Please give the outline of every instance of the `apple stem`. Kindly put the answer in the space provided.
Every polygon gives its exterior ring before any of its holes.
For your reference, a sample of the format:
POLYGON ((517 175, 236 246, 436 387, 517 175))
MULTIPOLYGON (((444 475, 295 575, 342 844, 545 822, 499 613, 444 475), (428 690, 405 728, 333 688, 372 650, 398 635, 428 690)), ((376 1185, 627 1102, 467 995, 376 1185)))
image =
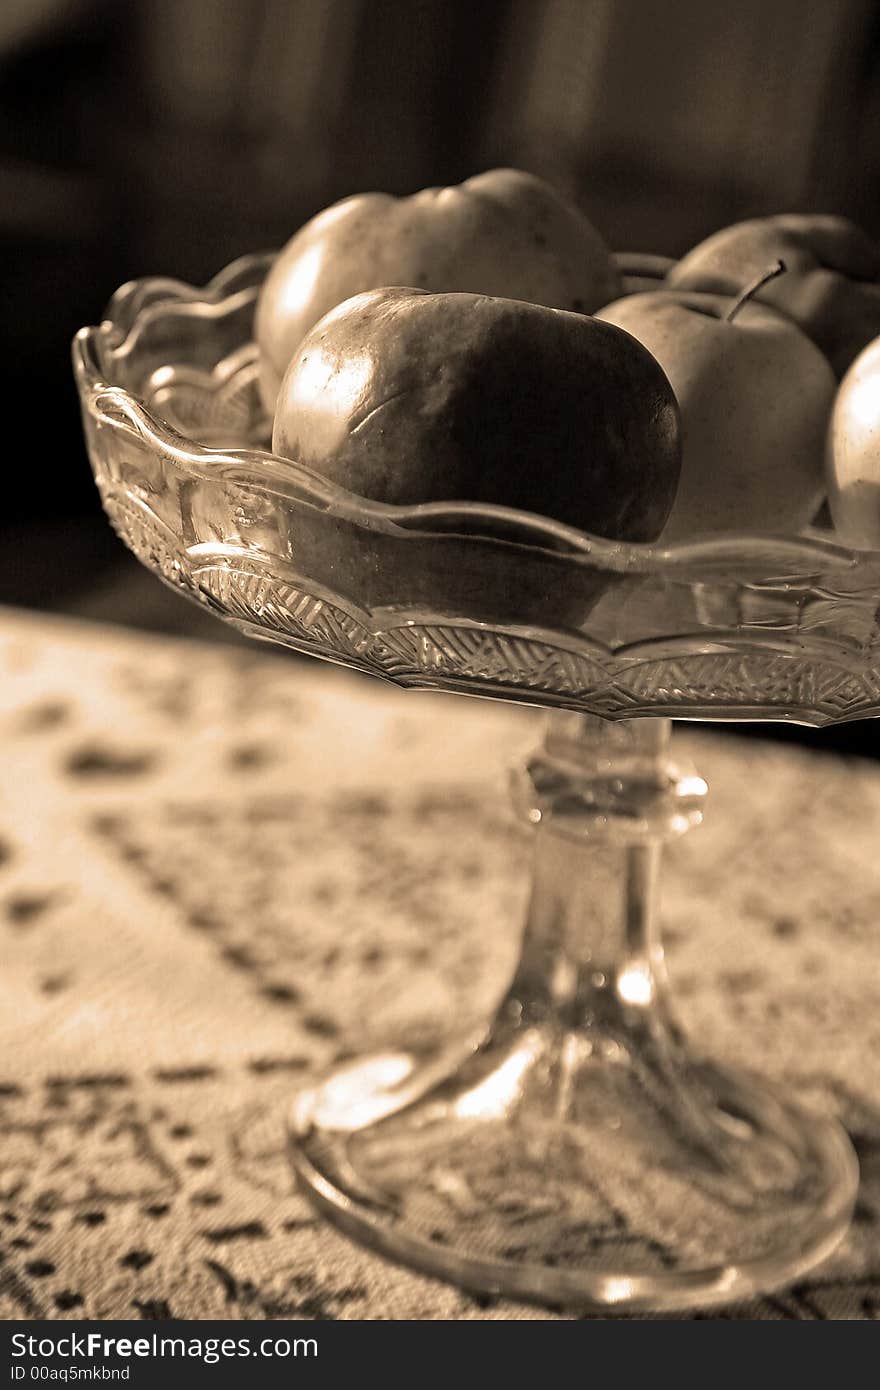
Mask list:
POLYGON ((749 301, 769 282, 787 270, 785 262, 781 259, 754 280, 742 291, 725 316, 725 321, 732 322, 743 306, 749 301))

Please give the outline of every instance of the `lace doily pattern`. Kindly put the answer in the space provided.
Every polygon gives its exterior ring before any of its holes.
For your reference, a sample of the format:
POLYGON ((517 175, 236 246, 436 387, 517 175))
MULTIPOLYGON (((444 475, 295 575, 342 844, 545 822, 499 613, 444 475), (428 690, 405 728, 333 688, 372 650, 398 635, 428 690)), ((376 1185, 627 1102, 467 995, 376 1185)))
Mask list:
MULTIPOLYGON (((217 648, 8 613, 0 616, 0 936, 3 950, 0 1097, 0 1315, 9 1318, 546 1318, 554 1313, 469 1296, 386 1263, 346 1241, 316 1217, 295 1190, 283 1151, 284 1114, 297 1088, 320 1068, 391 1037, 415 1047, 458 1033, 486 1014, 512 966, 527 889, 528 839, 505 810, 507 765, 538 738, 538 716, 528 710, 421 694, 418 698, 290 656, 217 648)), ((668 851, 663 896, 668 952, 683 1022, 694 1039, 723 1058, 779 1078, 840 1114, 858 1146, 863 1178, 853 1231, 838 1256, 798 1288, 712 1317, 871 1319, 880 1317, 880 1050, 880 867, 876 854, 880 776, 872 766, 698 733, 678 734, 712 786, 707 825, 668 851)))

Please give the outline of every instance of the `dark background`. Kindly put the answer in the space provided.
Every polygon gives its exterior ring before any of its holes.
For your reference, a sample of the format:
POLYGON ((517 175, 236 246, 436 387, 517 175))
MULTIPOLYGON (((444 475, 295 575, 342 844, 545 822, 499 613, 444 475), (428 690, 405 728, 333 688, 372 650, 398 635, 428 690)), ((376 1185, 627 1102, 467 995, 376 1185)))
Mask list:
MULTIPOLYGON (((844 212, 880 237, 880 6, 870 0, 317 0, 1 0, 0 13, 0 347, 6 440, 0 521, 0 601, 230 640, 224 628, 165 592, 119 545, 100 512, 83 447, 69 364, 69 342, 79 325, 96 321, 112 291, 127 278, 160 272, 201 283, 240 252, 281 245, 304 219, 337 197, 368 188, 403 193, 430 184, 455 182, 500 163, 543 173, 580 202, 614 247, 679 254, 714 229, 750 215, 788 210, 844 212)), ((762 732, 873 754, 880 744, 871 724, 812 734, 766 726, 762 732)))

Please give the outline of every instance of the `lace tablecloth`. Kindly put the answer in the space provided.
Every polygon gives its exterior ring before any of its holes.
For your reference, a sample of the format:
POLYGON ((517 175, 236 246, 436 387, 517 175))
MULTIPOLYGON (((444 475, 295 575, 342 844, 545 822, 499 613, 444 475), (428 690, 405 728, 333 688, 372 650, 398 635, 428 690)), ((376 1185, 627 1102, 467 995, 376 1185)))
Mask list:
MULTIPOLYGON (((278 654, 170 640, 0 610, 0 1114, 0 1316, 15 1317, 490 1319, 554 1316, 500 1300, 481 1300, 395 1267, 355 1247, 315 1217, 294 1189, 281 1145, 288 1099, 313 1071, 388 1037, 419 1043, 466 1027, 489 1009, 512 964, 527 888, 528 840, 507 809, 506 771, 512 756, 537 740, 540 716, 533 711, 443 696, 407 695, 332 668, 278 654)), ((864 1180, 851 1237, 834 1260, 796 1289, 713 1317, 880 1318, 880 769, 709 733, 680 733, 712 787, 707 823, 668 852, 662 908, 680 1014, 693 1036, 720 1055, 779 1077, 842 1116, 858 1147, 864 1180)))

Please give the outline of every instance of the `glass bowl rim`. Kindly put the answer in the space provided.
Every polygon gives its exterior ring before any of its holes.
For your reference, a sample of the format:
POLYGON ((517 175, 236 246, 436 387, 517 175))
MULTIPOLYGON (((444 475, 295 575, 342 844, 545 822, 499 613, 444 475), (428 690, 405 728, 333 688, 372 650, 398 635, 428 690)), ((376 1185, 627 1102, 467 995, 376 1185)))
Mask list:
MULTIPOLYGON (((610 540, 537 513, 496 505, 455 500, 405 505, 377 502, 345 489, 303 465, 262 448, 217 449, 182 435, 129 390, 105 380, 101 364, 104 350, 131 355, 146 326, 170 311, 208 322, 253 299, 278 252, 249 253, 232 261, 201 288, 167 276, 149 276, 127 281, 113 294, 101 323, 79 329, 72 344, 74 370, 83 406, 104 423, 134 429, 152 449, 159 450, 183 471, 205 482, 227 480, 276 500, 316 507, 366 528, 408 537, 454 535, 462 540, 487 541, 547 551, 610 573, 645 575, 696 572, 753 571, 767 582, 770 576, 800 576, 880 564, 880 550, 854 549, 811 529, 796 536, 732 532, 699 534, 666 544, 610 540)), ((620 252, 614 257, 622 273, 644 277, 646 268, 673 264, 660 256, 620 252)))

